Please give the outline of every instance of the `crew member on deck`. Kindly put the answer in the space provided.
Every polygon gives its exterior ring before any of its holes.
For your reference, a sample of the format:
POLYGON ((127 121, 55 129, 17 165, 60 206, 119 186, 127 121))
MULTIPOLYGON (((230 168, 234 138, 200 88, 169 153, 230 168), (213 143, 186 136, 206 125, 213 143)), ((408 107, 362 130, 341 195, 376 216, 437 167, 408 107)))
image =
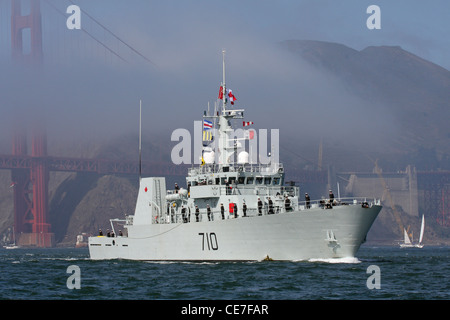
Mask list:
POLYGON ((196 223, 197 222, 199 222, 199 209, 197 204, 195 208, 196 223))
POLYGON ((243 216, 246 217, 247 215, 246 214, 247 210, 247 206, 244 200, 243 205, 243 216))
POLYGON ((270 214, 274 214, 273 207, 273 203, 270 197, 268 197, 268 201, 269 211, 268 213, 270 214))
POLYGON ((184 223, 187 223, 186 209, 183 205, 181 210, 182 218, 182 219, 184 223))
POLYGON ((334 195, 332 191, 333 190, 329 190, 329 200, 331 205, 333 205, 334 199, 334 195))
POLYGON ((224 207, 222 202, 221 205, 221 207, 220 207, 222 219, 223 221, 225 218, 224 211, 224 207))
POLYGON ((207 206, 207 211, 208 221, 211 221, 211 209, 208 203, 207 206))
POLYGON ((180 188, 179 187, 177 183, 175 183, 175 192, 178 193, 180 188))
POLYGON ((288 196, 286 196, 285 199, 285 208, 286 212, 288 212, 292 210, 291 208, 291 204, 290 200, 288 196))
POLYGON ((258 210, 258 215, 262 215, 262 210, 263 204, 260 198, 258 196, 258 204, 257 202, 258 210))
POLYGON ((306 194, 305 192, 305 199, 306 205, 306 209, 309 209, 310 207, 310 197, 307 192, 306 194))

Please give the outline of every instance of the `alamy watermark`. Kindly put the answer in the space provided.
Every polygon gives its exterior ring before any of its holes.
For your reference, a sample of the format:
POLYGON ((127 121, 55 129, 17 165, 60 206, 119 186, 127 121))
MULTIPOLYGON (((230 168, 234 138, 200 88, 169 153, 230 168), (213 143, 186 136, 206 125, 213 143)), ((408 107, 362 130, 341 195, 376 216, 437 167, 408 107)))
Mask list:
POLYGON ((366 12, 367 14, 371 14, 366 21, 366 25, 369 30, 380 29, 381 29, 381 10, 379 6, 375 5, 371 5, 367 8, 366 12))
POLYGON ((81 289, 81 271, 79 266, 75 265, 70 265, 65 272, 71 274, 68 278, 66 282, 66 285, 68 289, 81 289))
POLYGON ((81 10, 79 6, 75 5, 70 5, 69 7, 68 5, 66 12, 68 14, 72 14, 67 18, 66 22, 66 25, 69 30, 80 29, 81 29, 81 10))
POLYGON ((209 163, 214 163, 219 164, 221 155, 226 149, 230 157, 226 160, 228 164, 237 163, 261 164, 266 165, 279 163, 279 129, 270 129, 270 140, 267 128, 258 130, 252 129, 247 130, 241 129, 228 130, 225 145, 221 145, 217 129, 208 129, 210 140, 204 141, 205 134, 202 125, 202 121, 194 121, 193 139, 190 131, 186 129, 180 128, 174 130, 171 135, 171 142, 179 142, 172 148, 171 155, 171 159, 174 164, 202 164, 205 159, 209 159, 209 163))
POLYGON ((370 265, 367 269, 366 273, 371 275, 367 278, 366 285, 368 289, 381 289, 381 272, 380 268, 376 265, 370 265))

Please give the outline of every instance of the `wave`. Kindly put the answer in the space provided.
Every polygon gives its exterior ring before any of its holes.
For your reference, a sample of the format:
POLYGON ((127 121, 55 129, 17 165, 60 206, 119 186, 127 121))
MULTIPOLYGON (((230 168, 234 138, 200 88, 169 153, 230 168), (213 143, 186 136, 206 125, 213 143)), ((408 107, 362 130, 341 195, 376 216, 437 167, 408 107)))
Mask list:
POLYGON ((341 258, 323 258, 309 259, 308 262, 321 262, 333 264, 335 263, 354 264, 361 263, 361 262, 358 258, 354 257, 345 257, 341 258))
POLYGON ((179 260, 181 261, 175 260, 163 260, 159 261, 155 260, 156 261, 141 261, 143 262, 151 264, 183 264, 202 265, 216 265, 220 263, 216 261, 185 261, 179 260))

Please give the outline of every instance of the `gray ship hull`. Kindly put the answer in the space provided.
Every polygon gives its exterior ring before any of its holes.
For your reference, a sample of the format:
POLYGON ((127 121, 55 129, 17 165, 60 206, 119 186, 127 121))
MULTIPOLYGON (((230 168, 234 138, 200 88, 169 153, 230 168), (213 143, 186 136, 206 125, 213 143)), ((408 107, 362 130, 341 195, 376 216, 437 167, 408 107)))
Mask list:
POLYGON ((128 226, 128 237, 107 237, 101 236, 89 238, 89 248, 91 259, 171 260, 195 261, 219 261, 229 260, 258 261, 266 259, 295 261, 300 260, 354 257, 382 207, 375 204, 367 209, 359 205, 340 205, 329 209, 317 208, 277 214, 230 219, 214 221, 128 226))

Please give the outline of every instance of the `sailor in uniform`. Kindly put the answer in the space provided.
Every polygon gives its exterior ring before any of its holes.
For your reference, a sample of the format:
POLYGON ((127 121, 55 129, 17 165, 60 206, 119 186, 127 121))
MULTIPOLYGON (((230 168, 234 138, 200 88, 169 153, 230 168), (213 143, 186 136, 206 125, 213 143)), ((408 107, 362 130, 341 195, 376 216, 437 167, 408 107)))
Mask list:
POLYGON ((309 209, 310 207, 310 195, 309 197, 308 193, 305 193, 306 209, 309 209))
POLYGON ((258 210, 258 215, 262 215, 262 210, 263 204, 260 198, 258 196, 258 204, 257 202, 258 210))
POLYGON ((208 203, 207 206, 207 211, 208 221, 211 221, 211 209, 208 203))
POLYGON ((186 209, 183 205, 181 211, 182 215, 182 219, 184 223, 187 223, 186 210, 186 209))
POLYGON ((222 219, 223 221, 225 218, 224 211, 224 207, 222 202, 221 205, 221 207, 220 207, 222 219))
POLYGON ((286 196, 285 199, 285 208, 286 212, 292 211, 290 200, 288 196, 286 196))
POLYGON ((196 222, 199 222, 199 209, 197 204, 195 207, 195 210, 196 222))
POLYGON ((269 196, 268 199, 269 212, 267 213, 271 214, 274 214, 273 207, 273 202, 269 196))
POLYGON ((331 206, 333 205, 334 201, 334 195, 332 191, 333 190, 329 190, 329 201, 331 206))

